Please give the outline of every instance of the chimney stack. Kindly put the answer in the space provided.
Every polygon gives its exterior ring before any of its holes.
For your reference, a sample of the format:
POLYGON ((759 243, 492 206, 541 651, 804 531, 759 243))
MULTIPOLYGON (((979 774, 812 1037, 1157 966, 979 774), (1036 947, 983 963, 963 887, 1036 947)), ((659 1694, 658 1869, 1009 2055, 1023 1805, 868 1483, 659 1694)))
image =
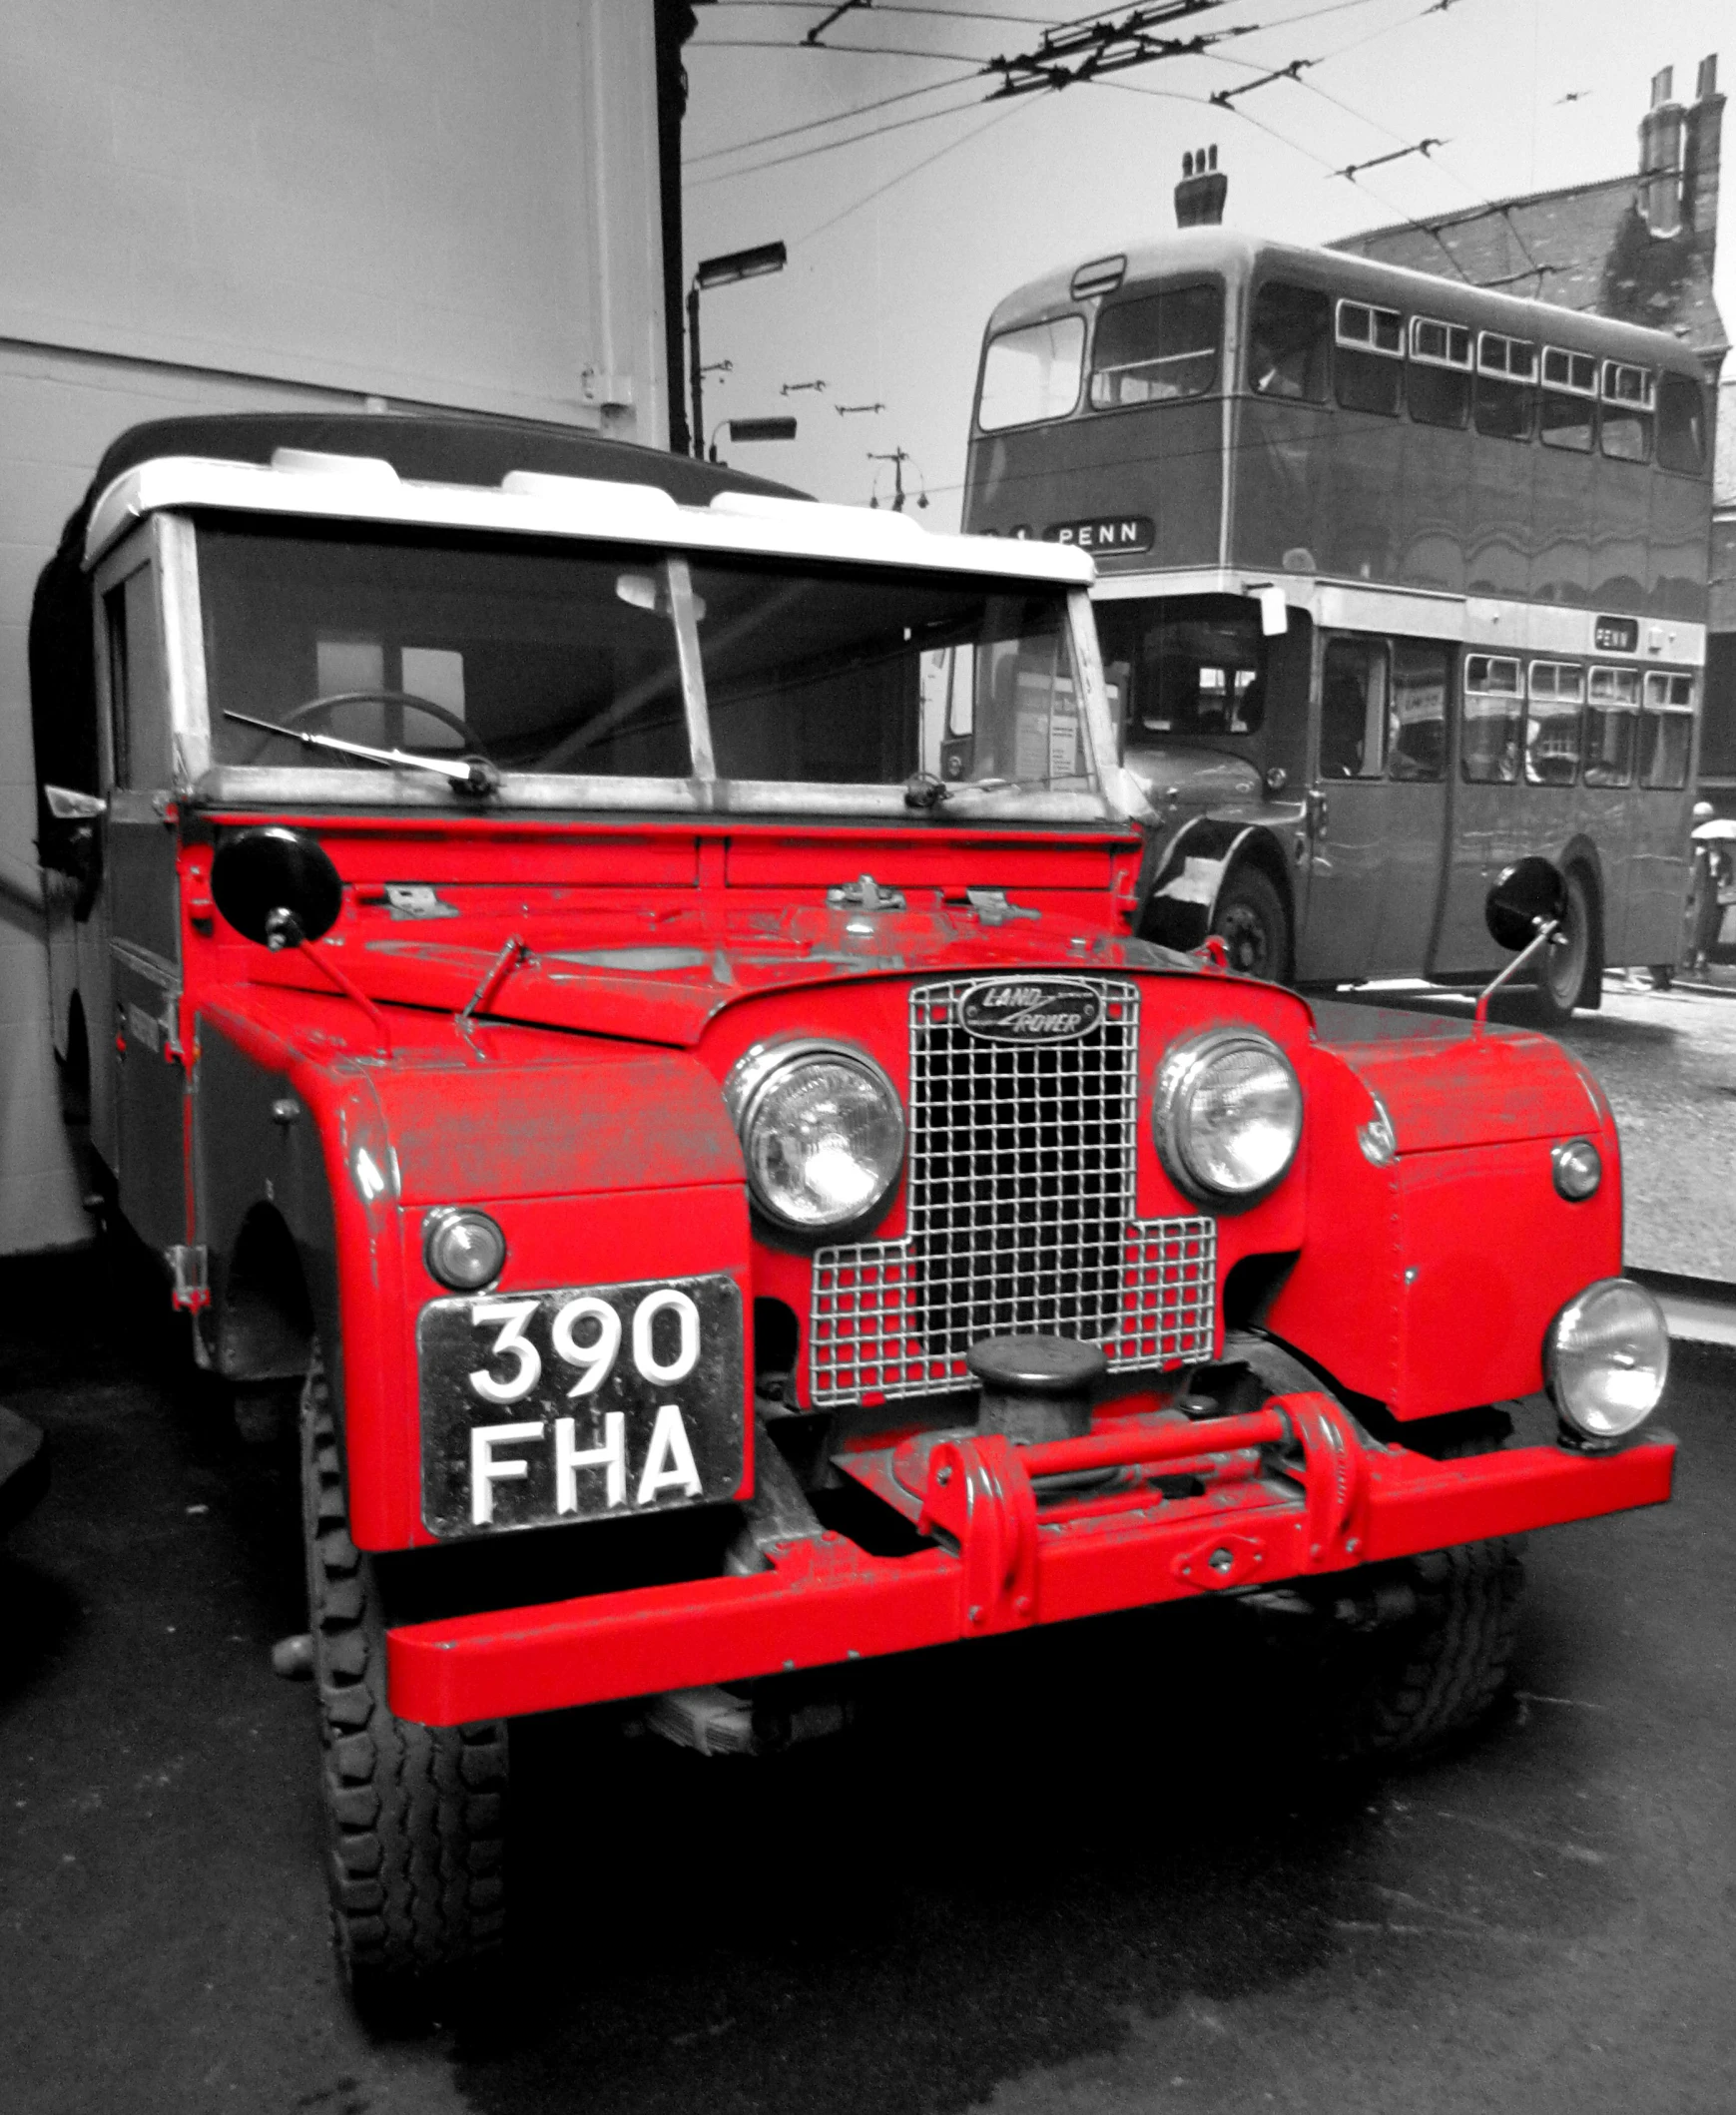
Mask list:
POLYGON ((1182 179, 1175 188, 1174 197, 1176 220, 1179 228, 1220 225, 1222 221, 1227 190, 1227 176, 1217 168, 1217 147, 1213 146, 1184 154, 1182 179))
POLYGON ((1695 100, 1685 117, 1682 186, 1682 219, 1704 261, 1709 281, 1715 261, 1721 152, 1721 124, 1725 98, 1717 91, 1717 59, 1715 54, 1704 57, 1699 66, 1695 100))
POLYGON ((1665 68, 1652 78, 1650 107, 1639 125, 1640 212, 1653 236, 1661 239, 1678 235, 1682 224, 1682 173, 1685 115, 1681 105, 1673 100, 1673 68, 1665 68))

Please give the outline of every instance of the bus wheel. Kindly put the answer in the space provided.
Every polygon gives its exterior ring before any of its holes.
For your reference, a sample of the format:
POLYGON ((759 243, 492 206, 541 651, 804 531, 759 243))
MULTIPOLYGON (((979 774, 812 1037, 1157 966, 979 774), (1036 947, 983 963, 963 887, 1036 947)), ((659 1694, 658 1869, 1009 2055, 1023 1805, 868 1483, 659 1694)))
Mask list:
POLYGON ((1232 872, 1221 890, 1210 930, 1224 941, 1231 968, 1242 974, 1276 982, 1287 982, 1290 966, 1290 937, 1288 917, 1277 887, 1263 871, 1252 865, 1242 865, 1232 872))
POLYGON ((360 2010, 390 2016, 417 2004, 449 1970, 477 1966, 501 1945, 504 1922, 503 1882, 507 1742, 504 1724, 492 1722, 455 1728, 426 1727, 395 1718, 386 1702, 385 1625, 377 1566, 350 1538, 328 1385, 316 1348, 301 1404, 301 1485, 313 1670, 322 1754, 322 1786, 331 1925, 340 1970, 360 2010))
POLYGON ((1581 869, 1570 866, 1565 873, 1567 908, 1563 926, 1565 943, 1545 948, 1527 1009, 1540 1025, 1553 1029, 1566 1025, 1579 1001, 1588 966, 1592 942, 1592 914, 1589 890, 1581 869))

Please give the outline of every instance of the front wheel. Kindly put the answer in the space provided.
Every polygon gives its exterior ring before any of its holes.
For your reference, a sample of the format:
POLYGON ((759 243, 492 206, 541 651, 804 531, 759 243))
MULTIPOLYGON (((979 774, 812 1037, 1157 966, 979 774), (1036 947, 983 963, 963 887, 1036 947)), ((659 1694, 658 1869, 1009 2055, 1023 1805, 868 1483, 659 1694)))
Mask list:
POLYGON ((1224 941, 1231 968, 1242 974, 1275 982, 1289 981, 1292 950, 1289 919, 1278 888, 1264 871, 1250 864, 1236 868, 1222 886, 1210 930, 1224 941))
POLYGON ((500 1721, 449 1729, 425 1727, 394 1717, 386 1702, 385 1626, 377 1562, 355 1548, 348 1531, 341 1465, 327 1379, 315 1350, 300 1408, 302 1507, 314 1679, 321 1750, 321 1787, 332 1931, 340 1972, 359 2004, 384 2007, 411 1997, 444 1972, 499 1950, 504 1928, 504 1846, 507 1757, 506 1727, 500 1721))
POLYGON ((1374 1591, 1397 1589, 1413 1598, 1413 1607, 1396 1623, 1364 1633, 1341 1630, 1318 1669, 1317 1720, 1327 1754, 1336 1760, 1394 1761, 1425 1752, 1484 1716, 1502 1687, 1517 1639, 1523 1584, 1523 1563, 1510 1540, 1457 1546, 1404 1561, 1392 1567, 1374 1591))

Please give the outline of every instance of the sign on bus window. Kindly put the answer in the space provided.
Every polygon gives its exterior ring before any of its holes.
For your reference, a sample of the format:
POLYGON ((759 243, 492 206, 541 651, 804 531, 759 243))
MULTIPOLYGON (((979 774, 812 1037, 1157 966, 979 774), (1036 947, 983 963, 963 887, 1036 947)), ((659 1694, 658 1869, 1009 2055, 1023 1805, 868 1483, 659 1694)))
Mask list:
POLYGON ((1639 732, 1639 778, 1641 786, 1653 789, 1680 789, 1686 784, 1692 741, 1693 717, 1693 681, 1690 676, 1647 671, 1639 732))
POLYGON ((1584 783, 1589 787, 1616 788, 1628 786, 1632 781, 1641 679, 1636 669, 1594 666, 1589 671, 1584 740, 1584 783))
POLYGON ((1394 781, 1440 781, 1445 775, 1447 705, 1448 685, 1448 648, 1438 642, 1400 639, 1393 642, 1387 776, 1394 781))
POLYGON ((1524 773, 1526 784, 1544 786, 1571 786, 1578 778, 1582 710, 1585 686, 1584 671, 1576 664, 1548 661, 1532 661, 1529 671, 1529 711, 1526 724, 1524 773))
POLYGON ((1323 780, 1373 779, 1385 776, 1388 714, 1388 653, 1385 641, 1340 638, 1329 641, 1323 662, 1318 776, 1323 780))
POLYGON ((1465 657, 1462 711, 1461 772, 1467 783, 1508 784, 1517 782, 1524 717, 1520 664, 1516 658, 1471 653, 1465 657))
POLYGON ((986 351, 978 408, 978 426, 987 432, 1066 416, 1077 404, 1083 361, 1085 325, 1082 315, 1070 314, 1009 330, 990 340, 986 351))

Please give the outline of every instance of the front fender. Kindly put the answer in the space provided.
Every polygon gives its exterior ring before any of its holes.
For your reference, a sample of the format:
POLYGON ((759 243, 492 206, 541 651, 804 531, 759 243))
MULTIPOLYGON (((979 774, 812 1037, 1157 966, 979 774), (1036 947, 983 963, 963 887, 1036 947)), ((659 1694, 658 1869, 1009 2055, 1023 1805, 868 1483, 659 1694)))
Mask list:
POLYGON ((1165 837, 1160 828, 1151 832, 1141 891, 1140 936, 1185 952, 1199 947, 1208 936, 1225 878, 1255 840, 1266 840, 1287 873, 1293 864, 1292 841, 1304 818, 1301 808, 1273 808, 1250 813, 1208 814, 1193 817, 1165 837))

